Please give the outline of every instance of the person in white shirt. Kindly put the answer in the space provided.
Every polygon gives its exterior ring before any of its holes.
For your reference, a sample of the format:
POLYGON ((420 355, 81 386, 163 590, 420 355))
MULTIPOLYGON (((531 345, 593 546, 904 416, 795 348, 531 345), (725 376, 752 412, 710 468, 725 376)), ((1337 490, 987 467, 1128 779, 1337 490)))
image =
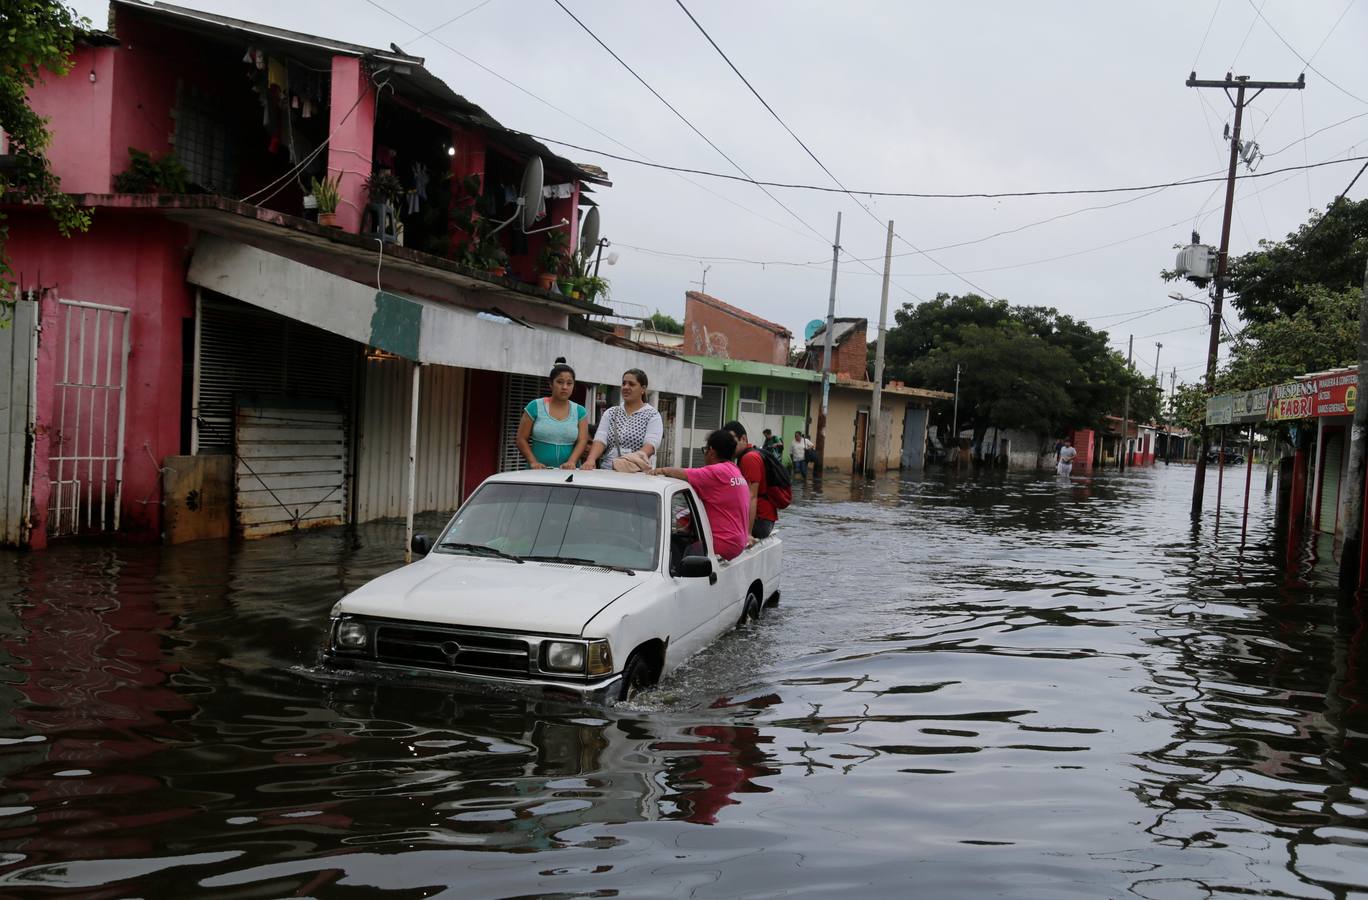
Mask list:
POLYGON ((650 472, 654 467, 654 454, 663 437, 663 421, 658 411, 644 400, 648 379, 645 372, 639 369, 631 369, 623 374, 621 385, 622 402, 606 411, 599 423, 587 456, 581 468, 588 471, 597 468, 628 472, 650 472))
POLYGON ((806 480, 807 474, 807 452, 815 448, 812 442, 806 438, 801 431, 796 431, 790 447, 790 455, 795 475, 806 480))
POLYGON ((1058 450, 1057 474, 1065 476, 1071 475, 1072 466, 1077 453, 1076 449, 1072 445, 1071 439, 1065 439, 1063 446, 1058 450))

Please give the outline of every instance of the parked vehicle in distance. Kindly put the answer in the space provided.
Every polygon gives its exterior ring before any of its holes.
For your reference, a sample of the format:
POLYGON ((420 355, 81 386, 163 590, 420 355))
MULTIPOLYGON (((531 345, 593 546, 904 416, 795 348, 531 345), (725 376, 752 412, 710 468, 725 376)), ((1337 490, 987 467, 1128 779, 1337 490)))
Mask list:
POLYGON ((758 619, 765 603, 778 601, 783 542, 771 536, 726 562, 713 553, 706 511, 686 481, 639 474, 550 470, 502 473, 486 480, 455 514, 434 543, 415 535, 413 548, 425 558, 379 577, 339 600, 332 609, 325 660, 332 668, 437 673, 467 681, 601 700, 626 699, 652 684, 735 625, 758 619))
MULTIPOLYGON (((1244 464, 1245 460, 1244 456, 1236 450, 1228 448, 1224 450, 1224 465, 1240 465, 1244 464)), ((1217 464, 1220 460, 1222 456, 1222 451, 1218 448, 1209 450, 1206 456, 1208 464, 1217 464)))

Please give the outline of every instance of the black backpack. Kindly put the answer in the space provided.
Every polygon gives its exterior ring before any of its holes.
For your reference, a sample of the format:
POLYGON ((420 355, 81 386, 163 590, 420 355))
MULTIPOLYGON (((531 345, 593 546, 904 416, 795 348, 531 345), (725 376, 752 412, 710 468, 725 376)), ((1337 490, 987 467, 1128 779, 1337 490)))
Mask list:
POLYGON ((764 495, 778 510, 786 509, 791 503, 792 497, 791 480, 787 471, 771 453, 764 452, 753 445, 738 457, 738 461, 750 452, 758 452, 763 463, 766 487, 764 495))

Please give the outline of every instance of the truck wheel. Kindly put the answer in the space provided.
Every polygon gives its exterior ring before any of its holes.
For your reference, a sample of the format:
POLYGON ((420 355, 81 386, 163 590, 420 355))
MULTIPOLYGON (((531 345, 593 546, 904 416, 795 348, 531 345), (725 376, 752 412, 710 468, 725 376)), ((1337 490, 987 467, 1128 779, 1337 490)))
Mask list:
POLYGON ((762 605, 759 595, 753 587, 748 590, 741 617, 738 621, 738 626, 743 626, 749 623, 758 622, 761 617, 762 605))
POLYGON ((640 694, 654 685, 656 681, 653 669, 639 654, 634 654, 629 660, 624 670, 619 697, 619 701, 630 701, 634 699, 640 694))

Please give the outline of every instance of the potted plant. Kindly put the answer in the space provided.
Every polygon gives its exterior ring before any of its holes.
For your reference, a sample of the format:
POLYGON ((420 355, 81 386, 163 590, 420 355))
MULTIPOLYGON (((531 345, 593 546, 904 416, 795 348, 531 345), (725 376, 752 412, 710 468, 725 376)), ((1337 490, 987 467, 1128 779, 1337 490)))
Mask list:
POLYGON ((609 284, 607 280, 595 275, 589 275, 580 279, 579 288, 583 299, 591 302, 598 297, 607 297, 609 284))
POLYGON ((567 250, 569 237, 566 230, 556 229, 547 233, 545 244, 538 258, 539 278, 538 286, 544 290, 551 290, 567 269, 569 264, 567 250))
POLYGON ((493 275, 502 277, 506 274, 509 258, 506 252, 495 237, 491 235, 483 240, 481 244, 481 254, 484 263, 483 267, 493 275))
POLYGON ((317 204, 319 224, 326 227, 336 227, 336 211, 339 201, 340 172, 337 176, 327 177, 320 182, 316 177, 311 180, 311 193, 317 204))
POLYGON ((391 211, 397 211, 400 207, 401 202, 406 190, 396 174, 386 168, 375 172, 366 180, 365 185, 371 203, 387 205, 391 211))

